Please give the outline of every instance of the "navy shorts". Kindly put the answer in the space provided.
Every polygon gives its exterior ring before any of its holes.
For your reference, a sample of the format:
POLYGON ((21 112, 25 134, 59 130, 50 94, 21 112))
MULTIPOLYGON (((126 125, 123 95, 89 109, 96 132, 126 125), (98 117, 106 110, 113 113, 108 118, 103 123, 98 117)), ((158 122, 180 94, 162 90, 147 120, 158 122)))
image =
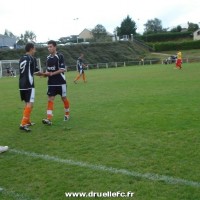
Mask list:
POLYGON ((83 74, 84 72, 83 67, 78 66, 78 70, 79 74, 83 74))
POLYGON ((49 85, 48 88, 47 95, 50 96, 54 96, 59 95, 63 97, 66 97, 67 95, 67 88, 66 84, 64 84, 62 85, 55 86, 49 85))
POLYGON ((21 100, 27 102, 32 102, 33 104, 35 97, 35 88, 30 88, 28 89, 20 89, 20 92, 21 100))

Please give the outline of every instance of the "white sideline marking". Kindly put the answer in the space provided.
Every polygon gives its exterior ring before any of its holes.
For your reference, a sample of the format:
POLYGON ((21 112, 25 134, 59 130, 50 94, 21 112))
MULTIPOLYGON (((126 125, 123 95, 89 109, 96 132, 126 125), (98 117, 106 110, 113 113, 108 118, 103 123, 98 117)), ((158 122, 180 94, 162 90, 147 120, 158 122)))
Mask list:
POLYGON ((30 198, 25 196, 24 194, 20 194, 10 190, 8 190, 4 188, 0 187, 0 193, 6 194, 5 195, 13 198, 17 200, 32 200, 30 198))
POLYGON ((100 171, 104 171, 116 174, 121 174, 134 177, 142 178, 154 181, 162 181, 169 184, 175 184, 191 186, 196 187, 200 187, 200 182, 197 182, 179 178, 175 178, 168 176, 151 173, 140 173, 135 171, 131 171, 124 169, 119 169, 105 166, 101 165, 96 165, 83 162, 79 161, 74 161, 69 159, 63 159, 56 157, 47 155, 39 154, 32 152, 28 152, 20 150, 12 149, 9 151, 17 154, 24 155, 31 157, 43 159, 48 161, 52 161, 65 164, 88 168, 94 170, 100 171))

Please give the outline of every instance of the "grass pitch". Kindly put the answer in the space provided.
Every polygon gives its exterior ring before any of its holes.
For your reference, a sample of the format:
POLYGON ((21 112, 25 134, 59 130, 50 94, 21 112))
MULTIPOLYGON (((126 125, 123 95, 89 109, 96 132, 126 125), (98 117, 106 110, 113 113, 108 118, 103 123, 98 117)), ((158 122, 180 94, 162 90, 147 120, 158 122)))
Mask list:
MULTIPOLYGON (((0 145, 8 145, 11 150, 0 155, 0 199, 4 200, 19 199, 59 200, 66 199, 92 199, 90 198, 66 198, 65 192, 105 192, 109 191, 134 192, 133 199, 142 200, 169 200, 185 199, 189 200, 200 199, 200 175, 199 171, 200 161, 200 139, 199 135, 200 125, 200 114, 199 109, 200 95, 199 91, 200 87, 200 69, 199 64, 183 64, 183 70, 175 70, 172 65, 158 65, 97 70, 90 70, 86 71, 88 83, 84 84, 81 80, 76 84, 72 83, 77 73, 73 72, 67 72, 68 88, 68 95, 71 106, 71 119, 67 122, 63 121, 64 112, 60 97, 56 96, 53 124, 50 128, 40 122, 45 117, 47 100, 46 91, 46 78, 35 77, 36 97, 31 119, 37 124, 32 129, 32 133, 26 133, 19 130, 19 125, 22 115, 24 103, 20 101, 18 87, 18 78, 5 77, 0 79, 0 145)), ((120 198, 98 198, 101 199, 131 199, 119 197, 120 198)))

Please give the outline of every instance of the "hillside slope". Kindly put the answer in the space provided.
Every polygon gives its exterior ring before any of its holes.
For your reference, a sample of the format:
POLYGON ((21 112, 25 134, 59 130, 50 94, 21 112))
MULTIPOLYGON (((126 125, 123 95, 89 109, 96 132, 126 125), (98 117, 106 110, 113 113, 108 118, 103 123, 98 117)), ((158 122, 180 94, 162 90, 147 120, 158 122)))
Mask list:
MULTIPOLYGON (((67 65, 74 65, 76 64, 76 60, 79 56, 81 52, 85 54, 85 59, 87 63, 97 63, 112 62, 116 61, 116 62, 132 60, 139 59, 145 56, 149 51, 147 47, 143 46, 142 45, 135 42, 126 42, 121 42, 102 43, 86 44, 79 44, 67 46, 58 46, 58 51, 64 54, 64 55, 67 65)), ((24 50, 22 49, 17 49, 19 50, 14 50, 0 51, 0 60, 8 60, 19 59, 20 56, 24 54, 24 50)), ((41 60, 42 65, 44 65, 48 51, 46 47, 37 47, 37 50, 36 57, 40 58, 41 60)))

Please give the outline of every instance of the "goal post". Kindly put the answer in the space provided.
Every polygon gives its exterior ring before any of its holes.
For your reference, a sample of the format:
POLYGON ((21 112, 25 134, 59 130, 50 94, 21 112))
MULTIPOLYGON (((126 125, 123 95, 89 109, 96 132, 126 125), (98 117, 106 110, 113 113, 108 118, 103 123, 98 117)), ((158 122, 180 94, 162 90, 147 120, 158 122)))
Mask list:
MULTIPOLYGON (((0 60, 0 79, 1 77, 10 76, 15 76, 19 75, 19 60, 0 60), (9 72, 11 73, 8 73, 9 72)), ((41 70, 41 62, 39 57, 37 60, 37 64, 40 70, 41 70)))

